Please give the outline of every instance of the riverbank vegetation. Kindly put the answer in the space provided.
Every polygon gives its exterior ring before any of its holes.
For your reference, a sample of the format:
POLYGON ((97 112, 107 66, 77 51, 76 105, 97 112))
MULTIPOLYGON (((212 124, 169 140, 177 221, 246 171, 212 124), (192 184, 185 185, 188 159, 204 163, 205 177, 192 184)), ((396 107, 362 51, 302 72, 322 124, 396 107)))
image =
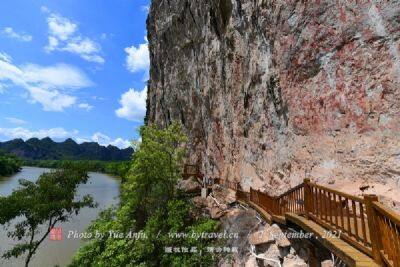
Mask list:
POLYGON ((193 218, 194 208, 185 193, 176 190, 176 183, 181 177, 181 169, 185 153, 184 144, 188 138, 182 133, 181 125, 174 123, 165 129, 159 129, 154 126, 145 126, 140 129, 142 141, 132 160, 126 181, 122 186, 121 193, 121 203, 118 208, 106 210, 101 215, 90 227, 89 231, 94 235, 98 233, 103 234, 84 245, 75 256, 71 266, 200 266, 212 266, 215 260, 214 255, 210 253, 199 253, 215 240, 194 238, 197 234, 207 232, 215 232, 219 226, 217 222, 206 218, 193 218), (199 252, 178 253, 168 250, 173 247, 185 248, 190 249, 194 248, 199 252), (170 233, 188 233, 187 238, 178 238, 170 233), (125 235, 132 232, 141 234, 134 238, 129 238, 125 235), (108 233, 118 233, 118 238, 108 233))
POLYGON ((112 162, 107 161, 89 160, 23 160, 23 165, 26 166, 57 169, 64 167, 62 166, 69 165, 79 169, 84 169, 87 171, 104 173, 123 178, 126 177, 128 171, 130 166, 130 161, 110 161, 112 162))
POLYGON ((11 154, 9 154, 0 150, 0 177, 5 176, 9 176, 19 171, 20 171, 22 165, 22 161, 17 157, 11 154))
POLYGON ((75 167, 70 166, 66 166, 62 169, 58 169, 51 172, 42 174, 36 182, 32 182, 24 179, 20 180, 20 187, 13 191, 11 195, 4 197, 0 197, 0 225, 6 225, 18 218, 18 222, 8 231, 8 236, 18 241, 12 248, 4 253, 2 257, 6 259, 23 256, 25 257, 25 266, 28 266, 32 258, 41 244, 50 233, 53 228, 59 223, 65 222, 79 213, 82 208, 88 207, 92 208, 96 206, 91 196, 89 195, 77 198, 76 192, 79 185, 86 184, 88 180, 88 176, 85 171, 75 167))

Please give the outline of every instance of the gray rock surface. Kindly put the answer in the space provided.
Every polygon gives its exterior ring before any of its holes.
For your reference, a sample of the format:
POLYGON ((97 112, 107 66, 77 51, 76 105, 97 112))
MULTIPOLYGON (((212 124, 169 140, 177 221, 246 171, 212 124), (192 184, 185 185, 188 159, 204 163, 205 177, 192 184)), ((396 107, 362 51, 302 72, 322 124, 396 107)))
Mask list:
POLYGON ((201 188, 201 186, 198 181, 194 178, 190 178, 186 180, 180 180, 178 183, 178 188, 188 193, 200 192, 201 188))
POLYGON ((311 4, 306 1, 251 0, 153 0, 148 19, 148 36, 151 60, 150 80, 148 86, 148 98, 147 123, 167 124, 174 120, 182 121, 191 140, 190 147, 191 162, 200 164, 205 175, 243 182, 248 187, 263 188, 276 195, 301 181, 307 176, 324 183, 340 187, 339 181, 353 181, 361 179, 394 188, 393 197, 399 196, 400 172, 400 51, 400 1, 341 1, 321 0, 311 4))
POLYGON ((321 262, 321 267, 334 267, 333 261, 331 260, 328 260, 321 262))
POLYGON ((294 258, 285 258, 282 265, 284 267, 308 267, 308 265, 303 259, 296 257, 294 258))

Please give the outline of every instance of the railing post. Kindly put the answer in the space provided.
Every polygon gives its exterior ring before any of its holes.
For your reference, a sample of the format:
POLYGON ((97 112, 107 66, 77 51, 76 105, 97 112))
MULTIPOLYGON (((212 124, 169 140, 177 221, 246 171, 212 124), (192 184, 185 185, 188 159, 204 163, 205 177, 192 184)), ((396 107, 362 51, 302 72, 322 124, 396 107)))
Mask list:
POLYGON ((377 223, 377 217, 375 209, 373 207, 373 203, 374 201, 378 202, 378 197, 375 195, 370 194, 368 195, 364 195, 368 225, 371 241, 372 254, 373 258, 379 265, 383 265, 383 262, 380 253, 381 248, 382 250, 382 241, 378 232, 379 232, 379 227, 377 223))
POLYGON ((304 203, 305 215, 307 219, 309 218, 309 214, 311 211, 311 200, 312 200, 310 184, 310 180, 309 178, 305 178, 304 181, 304 203))
POLYGON ((273 197, 272 200, 273 200, 274 210, 274 215, 278 215, 279 216, 281 215, 279 209, 279 199, 277 197, 273 197))

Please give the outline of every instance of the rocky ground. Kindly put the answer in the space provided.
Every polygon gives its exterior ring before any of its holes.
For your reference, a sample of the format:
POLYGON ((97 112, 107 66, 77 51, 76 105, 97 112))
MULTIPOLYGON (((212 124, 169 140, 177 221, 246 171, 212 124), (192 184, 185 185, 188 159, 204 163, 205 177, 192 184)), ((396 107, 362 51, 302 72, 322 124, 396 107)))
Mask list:
MULTIPOLYGON (((193 204, 203 211, 203 216, 207 216, 221 221, 222 227, 221 231, 229 233, 237 233, 237 238, 228 239, 225 245, 229 247, 237 247, 239 252, 221 259, 218 266, 229 267, 233 266, 254 267, 274 266, 293 267, 307 267, 309 259, 308 243, 301 239, 288 239, 284 233, 293 232, 293 229, 283 228, 276 224, 271 225, 266 223, 256 212, 248 207, 239 205, 236 201, 235 194, 233 190, 223 188, 218 185, 214 185, 211 193, 205 199, 199 196, 193 197, 193 204)), ((318 248, 316 254, 322 267, 334 266, 329 253, 323 249, 318 248)))

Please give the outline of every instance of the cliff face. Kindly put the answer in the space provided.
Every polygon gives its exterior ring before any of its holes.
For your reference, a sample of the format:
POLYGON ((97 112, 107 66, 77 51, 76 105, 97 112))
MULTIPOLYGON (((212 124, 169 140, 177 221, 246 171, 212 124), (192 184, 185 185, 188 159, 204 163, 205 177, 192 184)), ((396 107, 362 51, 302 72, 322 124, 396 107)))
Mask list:
POLYGON ((346 181, 357 181, 361 184, 363 179, 397 187, 400 182, 400 89, 400 1, 357 1, 331 0, 327 1, 225 0, 153 0, 148 19, 148 38, 150 47, 151 67, 148 94, 147 122, 164 125, 176 119, 183 123, 191 140, 190 149, 191 162, 200 163, 206 175, 241 181, 244 188, 250 186, 277 193, 302 181, 305 176, 338 186, 346 181))

